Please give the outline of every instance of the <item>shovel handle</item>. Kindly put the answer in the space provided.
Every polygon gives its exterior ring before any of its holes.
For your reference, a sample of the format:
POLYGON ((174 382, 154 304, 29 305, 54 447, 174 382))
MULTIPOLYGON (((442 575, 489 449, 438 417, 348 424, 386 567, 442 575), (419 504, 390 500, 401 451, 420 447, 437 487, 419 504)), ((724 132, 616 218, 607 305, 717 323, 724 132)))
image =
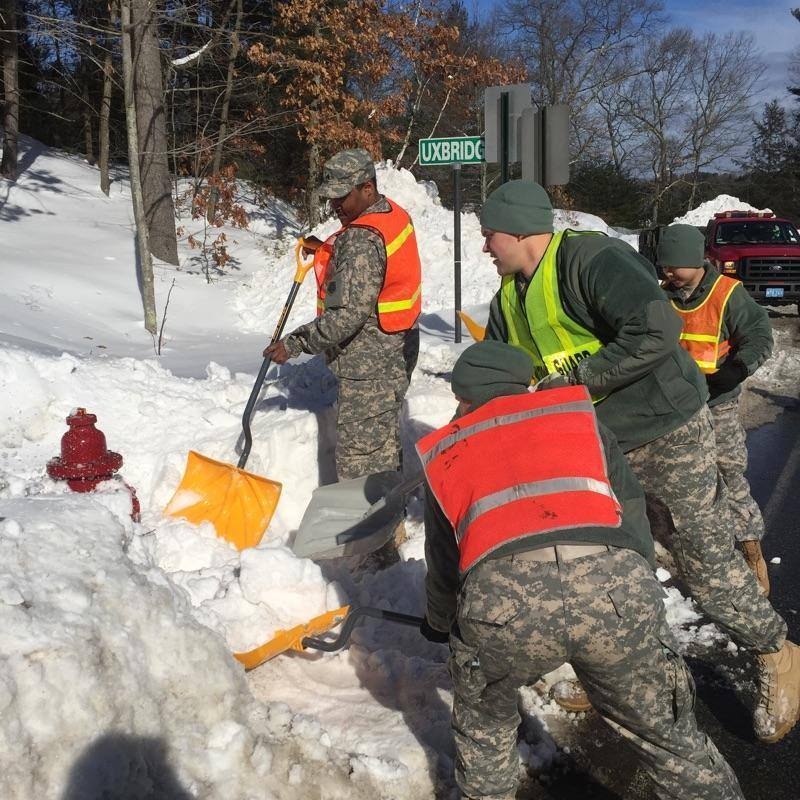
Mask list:
POLYGON ((370 617, 412 626, 419 628, 423 622, 423 618, 416 616, 373 607, 359 607, 350 610, 337 637, 331 640, 326 640, 313 637, 304 637, 301 645, 305 649, 312 649, 327 652, 333 652, 341 649, 346 645, 355 626, 363 617, 370 617))
MULTIPOLYGON (((293 282, 269 344, 274 344, 280 339, 290 312, 300 287, 307 273, 313 264, 313 259, 307 262, 303 261, 301 253, 305 241, 300 237, 295 247, 296 270, 293 282)), ((238 469, 242 469, 245 465, 249 456, 252 445, 252 435, 250 427, 250 419, 262 387, 264 379, 271 363, 271 358, 266 357, 263 361, 243 413, 242 423, 244 438, 244 445, 237 464, 238 469)))

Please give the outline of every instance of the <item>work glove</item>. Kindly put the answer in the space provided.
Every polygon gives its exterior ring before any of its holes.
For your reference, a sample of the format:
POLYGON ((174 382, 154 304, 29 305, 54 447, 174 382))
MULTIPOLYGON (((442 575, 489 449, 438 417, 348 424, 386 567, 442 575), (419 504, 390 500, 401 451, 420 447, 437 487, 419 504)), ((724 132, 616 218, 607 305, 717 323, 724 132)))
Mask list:
POLYGON ((713 399, 733 389, 746 379, 748 375, 748 371, 744 363, 736 359, 732 359, 723 363, 723 365, 714 373, 706 375, 707 383, 711 399, 713 399))
POLYGON ((426 616, 420 626, 420 631, 424 638, 433 643, 448 643, 449 639, 449 632, 440 631, 435 629, 430 625, 426 616))

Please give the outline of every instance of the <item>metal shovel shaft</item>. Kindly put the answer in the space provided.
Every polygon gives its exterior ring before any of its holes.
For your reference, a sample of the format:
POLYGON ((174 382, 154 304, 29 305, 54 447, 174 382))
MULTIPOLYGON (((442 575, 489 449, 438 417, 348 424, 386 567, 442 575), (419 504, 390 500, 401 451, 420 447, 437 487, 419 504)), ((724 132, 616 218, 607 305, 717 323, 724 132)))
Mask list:
POLYGON ((302 641, 302 647, 328 652, 333 652, 343 648, 348 642, 353 629, 363 617, 370 617, 408 625, 419 628, 423 622, 423 618, 416 616, 373 607, 357 607, 350 610, 337 637, 331 640, 327 640, 313 637, 305 637, 302 641))
MULTIPOLYGON (((243 413, 242 424, 244 439, 244 445, 236 467, 241 468, 245 467, 252 445, 252 436, 250 426, 251 416, 261 390, 264 379, 271 363, 271 358, 266 357, 263 361, 243 413)), ((270 341, 270 345, 276 343, 281 337, 289 314, 304 278, 308 270, 313 264, 313 260, 307 264, 302 261, 301 252, 303 245, 302 237, 296 245, 295 252, 297 265, 294 280, 270 341)))

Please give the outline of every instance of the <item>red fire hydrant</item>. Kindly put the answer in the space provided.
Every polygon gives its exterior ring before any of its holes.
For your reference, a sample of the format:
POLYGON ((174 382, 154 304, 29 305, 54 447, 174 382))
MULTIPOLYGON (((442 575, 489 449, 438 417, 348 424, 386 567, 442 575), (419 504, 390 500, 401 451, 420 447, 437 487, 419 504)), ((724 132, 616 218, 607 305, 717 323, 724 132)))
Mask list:
POLYGON ((120 480, 130 492, 132 501, 132 519, 139 522, 140 506, 134 489, 122 480, 116 473, 124 463, 121 454, 107 450, 105 434, 95 427, 97 416, 87 412, 85 408, 79 408, 66 419, 70 429, 61 437, 61 456, 53 457, 47 464, 47 473, 55 480, 66 480, 69 487, 76 492, 89 492, 95 489, 99 483, 112 478, 120 480))

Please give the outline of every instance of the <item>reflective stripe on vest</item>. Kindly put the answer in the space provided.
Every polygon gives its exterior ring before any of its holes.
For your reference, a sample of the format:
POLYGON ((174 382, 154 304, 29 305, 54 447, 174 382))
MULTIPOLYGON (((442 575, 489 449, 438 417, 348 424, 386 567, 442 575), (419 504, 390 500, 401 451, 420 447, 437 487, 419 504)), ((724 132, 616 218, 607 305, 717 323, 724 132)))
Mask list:
MULTIPOLYGON (((554 234, 528 286, 523 303, 519 296, 514 275, 503 276, 500 299, 510 343, 523 348, 532 356, 536 370, 536 377, 540 379, 550 373, 566 374, 582 360, 596 353, 603 345, 596 335, 572 319, 565 313, 560 299, 557 270, 557 254, 562 238, 583 235, 603 235, 592 231, 582 232, 566 230, 554 234)), ((595 398, 596 403, 603 398, 595 398)))
POLYGON ((497 398, 421 439, 416 445, 429 486, 453 529, 459 549, 459 569, 463 573, 496 549, 521 538, 581 527, 620 527, 621 508, 611 488, 596 419, 588 391, 581 385, 497 398))
POLYGON ((406 211, 386 197, 390 212, 376 212, 361 216, 350 225, 334 233, 315 253, 314 268, 317 281, 317 314, 323 313, 325 306, 325 289, 330 278, 329 264, 336 238, 345 230, 351 227, 363 227, 378 233, 384 242, 386 257, 386 271, 383 285, 378 297, 376 312, 380 328, 385 332, 392 333, 407 330, 413 327, 421 311, 421 266, 413 224, 406 211))
POLYGON ((730 351, 730 341, 721 339, 721 333, 725 310, 730 296, 741 282, 727 276, 719 275, 712 286, 705 300, 694 309, 682 309, 672 300, 673 307, 683 319, 683 330, 680 336, 680 344, 690 355, 704 374, 715 373, 730 351))

